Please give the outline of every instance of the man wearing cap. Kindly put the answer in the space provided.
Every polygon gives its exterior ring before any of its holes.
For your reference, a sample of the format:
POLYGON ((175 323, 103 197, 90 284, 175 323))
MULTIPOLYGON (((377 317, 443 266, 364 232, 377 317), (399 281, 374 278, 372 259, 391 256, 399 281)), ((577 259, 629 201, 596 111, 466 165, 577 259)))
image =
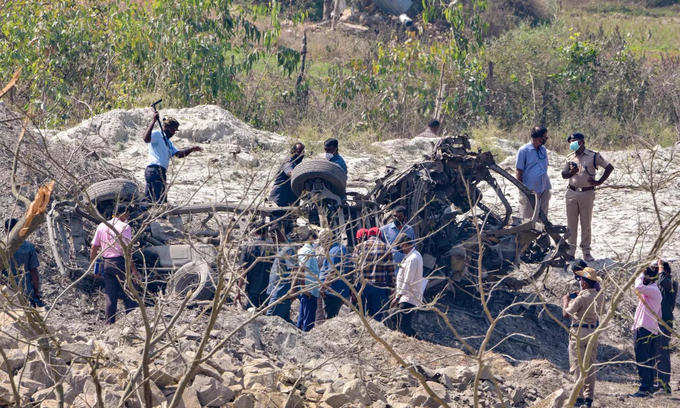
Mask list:
POLYGON ((339 155, 338 150, 338 140, 334 138, 328 138, 324 143, 325 158, 341 167, 346 175, 348 171, 347 166, 343 158, 339 155))
POLYGON ((433 138, 439 137, 440 127, 440 123, 437 119, 432 119, 428 124, 426 129, 418 135, 418 137, 422 137, 433 138))
POLYGON ((632 328, 635 340, 634 349, 638 374, 640 378, 640 385, 638 391, 630 396, 635 397, 648 397, 654 392, 654 382, 657 376, 657 371, 655 367, 656 360, 659 349, 659 326, 658 319, 662 319, 661 309, 662 295, 657 285, 658 265, 649 265, 636 279, 634 285, 635 293, 638 299, 638 303, 635 313, 632 328))
POLYGON ((405 223, 406 219, 406 210, 404 206, 397 206, 392 211, 391 216, 393 221, 390 223, 380 228, 381 236, 385 242, 389 245, 393 255, 393 260, 395 265, 399 265, 406 255, 401 250, 399 246, 395 242, 398 236, 402 234, 412 241, 415 241, 415 233, 413 228, 405 223))
MULTIPOLYGON (((519 149, 516 160, 516 178, 521 182, 538 197, 538 206, 543 213, 547 216, 551 194, 551 183, 548 174, 548 157, 546 148, 544 146, 548 139, 546 127, 533 127, 531 134, 531 141, 519 149)), ((521 218, 528 219, 532 218, 534 209, 526 195, 520 192, 521 218)))
POLYGON ((162 129, 153 130, 155 124, 158 120, 159 116, 158 112, 154 111, 153 117, 151 122, 144 134, 143 138, 144 142, 148 144, 148 164, 145 171, 146 187, 145 192, 147 200, 153 203, 162 204, 167 201, 167 170, 171 157, 183 158, 194 152, 202 151, 201 147, 195 146, 180 150, 176 149, 170 140, 178 130, 179 122, 175 119, 171 117, 167 117, 163 118, 163 122, 162 129))
POLYGON ((662 296, 661 307, 661 317, 664 324, 660 324, 659 351, 657 358, 657 369, 658 373, 657 382, 657 387, 664 393, 671 394, 670 380, 671 372, 670 349, 669 344, 672 331, 674 318, 673 313, 675 307, 678 289, 678 284, 677 280, 673 279, 670 264, 666 261, 659 259, 652 267, 656 266, 660 277, 657 285, 662 296))
POLYGON ((570 372, 576 379, 580 377, 581 366, 586 369, 587 374, 575 405, 577 407, 582 406, 591 407, 594 400, 596 375, 593 365, 596 359, 597 344, 593 344, 592 354, 586 358, 586 349, 591 335, 597 327, 603 299, 599 294, 601 280, 594 269, 587 267, 583 260, 576 260, 571 263, 570 268, 579 284, 580 292, 568 294, 562 298, 563 316, 567 318, 571 318, 569 347, 570 372))
POLYGON ((575 162, 568 162, 562 171, 562 178, 570 180, 565 195, 566 201, 567 223, 569 234, 568 241, 572 257, 575 253, 579 221, 581 230, 581 241, 580 245, 584 260, 589 261, 595 260, 591 254, 591 227, 595 194, 595 187, 604 183, 615 168, 598 153, 585 148, 584 135, 580 133, 575 133, 566 138, 570 149, 574 154, 575 162), (601 166, 604 170, 603 176, 596 180, 597 170, 601 166))

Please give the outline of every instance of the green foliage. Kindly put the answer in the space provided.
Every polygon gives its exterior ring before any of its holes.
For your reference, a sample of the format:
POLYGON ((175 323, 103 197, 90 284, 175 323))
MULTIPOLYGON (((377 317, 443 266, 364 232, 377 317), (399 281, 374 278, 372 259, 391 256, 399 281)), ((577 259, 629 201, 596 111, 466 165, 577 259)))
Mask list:
POLYGON ((120 106, 128 106, 141 96, 150 92, 165 97, 170 104, 187 105, 210 102, 228 105, 243 97, 243 79, 252 69, 254 64, 266 55, 276 54, 281 67, 289 74, 297 65, 298 53, 276 45, 280 32, 278 3, 274 1, 267 4, 236 8, 230 0, 158 0, 143 5, 131 0, 112 2, 90 2, 79 0, 64 0, 48 3, 21 0, 4 7, 0 20, 0 31, 9 41, 0 42, 0 77, 6 78, 19 67, 23 68, 19 103, 38 107, 49 126, 75 120, 86 114, 120 106), (254 22, 263 17, 269 18, 267 29, 262 29, 254 22))
POLYGON ((581 33, 575 32, 569 36, 570 41, 568 44, 559 48, 560 55, 565 62, 561 70, 554 76, 562 82, 568 85, 566 91, 572 101, 576 101, 583 97, 584 94, 591 90, 598 70, 598 58, 600 51, 597 45, 587 40, 580 40, 581 33))
POLYGON ((382 123, 391 128, 404 130, 415 117, 428 117, 434 115, 440 86, 440 78, 450 89, 443 97, 440 113, 444 116, 455 116, 462 123, 483 114, 486 89, 484 84, 485 74, 480 61, 475 54, 483 45, 484 24, 480 13, 486 6, 486 1, 475 1, 464 4, 455 2, 445 3, 423 1, 423 20, 438 19, 448 26, 444 38, 432 41, 413 36, 404 42, 394 39, 376 44, 376 52, 366 59, 355 58, 342 65, 331 70, 326 83, 325 93, 336 108, 357 110, 361 124, 382 123))

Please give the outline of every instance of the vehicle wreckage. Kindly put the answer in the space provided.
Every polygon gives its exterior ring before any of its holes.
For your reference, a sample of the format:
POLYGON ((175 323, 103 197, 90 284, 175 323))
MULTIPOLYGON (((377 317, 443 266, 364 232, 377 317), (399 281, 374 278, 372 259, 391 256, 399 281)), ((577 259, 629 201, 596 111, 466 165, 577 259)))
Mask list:
MULTIPOLYGON (((312 224, 329 226, 341 231, 348 248, 353 246, 357 228, 382 225, 383 217, 393 206, 402 205, 407 209, 408 223, 414 227, 424 262, 425 274, 430 277, 430 288, 442 288, 442 284, 461 281, 471 274, 476 277, 480 264, 484 279, 497 280, 522 262, 540 265, 532 276, 510 283, 520 287, 538 278, 549 266, 562 267, 569 259, 566 227, 554 225, 537 208, 530 220, 522 220, 512 217, 512 208, 493 174, 506 179, 533 203, 537 198, 523 184, 496 164, 490 152, 472 151, 467 137, 448 137, 439 139, 433 151, 421 161, 401 170, 390 167, 367 193, 347 189, 347 176, 336 164, 324 159, 305 159, 295 168, 291 176, 292 189, 300 198, 297 206, 285 208, 224 203, 165 208, 164 214, 172 225, 164 227, 158 220, 144 226, 139 235, 139 249, 133 256, 136 263, 147 271, 154 285, 171 287, 180 290, 192 289, 194 299, 210 298, 211 271, 217 253, 218 233, 208 229, 187 234, 181 224, 181 214, 206 214, 203 224, 216 213, 223 212, 273 221, 276 213, 283 210, 312 224), (501 205, 489 205, 483 191, 492 192, 501 205)), ((109 179, 94 184, 86 189, 78 200, 53 203, 48 221, 53 253, 62 272, 78 278, 89 267, 88 246, 89 238, 101 219, 93 214, 93 207, 104 217, 108 217, 116 204, 122 202, 130 204, 132 226, 154 208, 142 201, 137 184, 128 179, 109 179)))

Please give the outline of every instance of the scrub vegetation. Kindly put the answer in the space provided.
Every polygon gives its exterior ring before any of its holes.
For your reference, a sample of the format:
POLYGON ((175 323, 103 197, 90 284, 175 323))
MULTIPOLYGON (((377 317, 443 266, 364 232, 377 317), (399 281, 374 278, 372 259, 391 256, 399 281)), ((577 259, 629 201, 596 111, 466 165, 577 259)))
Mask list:
POLYGON ((147 105, 154 98, 163 97, 167 107, 217 103, 255 126, 297 137, 309 138, 313 134, 333 134, 354 144, 410 136, 420 132, 429 118, 436 116, 443 121, 445 132, 478 134, 490 126, 501 129, 506 138, 524 138, 527 127, 541 123, 558 136, 579 129, 601 148, 619 148, 637 136, 665 145, 677 139, 680 113, 680 3, 672 0, 606 1, 535 0, 519 2, 510 0, 423 1, 412 33, 386 16, 363 32, 318 24, 322 16, 323 1, 154 0, 97 2, 88 0, 32 1, 6 1, 0 12, 0 78, 8 79, 18 69, 22 69, 21 86, 11 95, 12 102, 31 112, 45 126, 65 126, 110 109, 147 105), (300 75, 302 33, 307 32, 307 51, 304 75, 300 75))

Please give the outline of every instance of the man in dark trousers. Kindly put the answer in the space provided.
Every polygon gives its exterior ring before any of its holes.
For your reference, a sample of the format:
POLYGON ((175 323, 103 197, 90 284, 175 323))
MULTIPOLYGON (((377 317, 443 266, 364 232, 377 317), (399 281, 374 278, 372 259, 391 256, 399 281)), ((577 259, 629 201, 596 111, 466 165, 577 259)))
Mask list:
MULTIPOLYGON (((290 206, 296 202, 298 198, 292 189, 290 178, 294 168, 303 160, 305 147, 301 142, 297 142, 290 148, 290 157, 283 162, 274 181, 274 185, 269 196, 269 200, 276 204, 277 206, 282 207, 290 206)), ((276 211, 272 213, 273 219, 284 219, 287 211, 276 211)), ((286 225, 286 232, 290 232, 292 225, 286 225)))
MULTIPOLYGON (((40 281, 38 273, 38 269, 39 263, 35 246, 30 241, 24 241, 21 245, 9 260, 10 264, 9 269, 11 272, 11 278, 15 280, 18 287, 22 289, 30 305, 34 307, 41 307, 46 306, 40 297, 40 281)), ((8 234, 17 224, 18 220, 13 218, 5 221, 5 229, 8 234)))
POLYGON ((252 307, 259 308, 266 302, 268 296, 266 292, 269 279, 269 275, 272 264, 272 260, 270 256, 272 251, 268 250, 272 246, 267 241, 268 230, 266 226, 262 224, 257 224, 254 229, 254 239, 246 244, 241 250, 240 256, 241 270, 241 275, 239 283, 239 287, 245 291, 246 297, 243 303, 244 308, 252 307))
POLYGON ((662 296, 657 284, 658 274, 658 267, 649 266, 637 278, 634 285, 635 293, 638 299, 638 303, 635 313, 632 329, 634 333, 635 344, 634 348, 637 368, 640 379, 639 391, 629 396, 634 397, 646 397, 651 396, 654 390, 654 383, 657 377, 656 362, 658 353, 659 317, 661 317, 661 308, 662 296))
POLYGON ((671 370, 669 341, 671 337, 671 331, 674 319, 673 312, 675 306, 678 289, 678 282, 673 279, 670 266, 668 262, 659 259, 655 264, 650 266, 658 269, 660 276, 659 280, 657 284, 662 296, 661 307, 661 316, 663 323, 660 322, 659 350, 656 367, 657 369, 657 387, 662 393, 671 394, 670 380, 671 370))
POLYGON ((179 127, 179 122, 175 119, 171 117, 163 118, 163 129, 153 130, 154 126, 158 120, 159 116, 158 112, 154 112, 152 120, 144 134, 143 141, 148 144, 148 164, 145 171, 146 187, 145 191, 146 197, 151 203, 162 204, 167 202, 167 170, 171 157, 183 158, 194 152, 198 152, 202 150, 198 145, 181 150, 176 149, 170 140, 175 134, 179 127))

